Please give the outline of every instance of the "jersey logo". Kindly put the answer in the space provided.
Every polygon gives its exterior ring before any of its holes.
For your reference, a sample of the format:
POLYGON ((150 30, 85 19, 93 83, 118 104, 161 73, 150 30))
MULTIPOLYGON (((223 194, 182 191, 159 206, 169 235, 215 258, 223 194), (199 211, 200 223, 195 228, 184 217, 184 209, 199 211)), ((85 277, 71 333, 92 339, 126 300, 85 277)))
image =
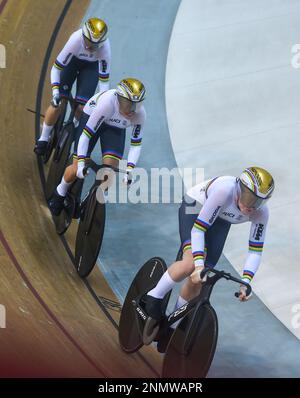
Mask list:
POLYGON ((104 60, 101 61, 102 68, 102 72, 105 73, 107 70, 107 66, 108 68, 107 62, 104 60))
POLYGON ((216 216, 221 207, 222 206, 218 206, 213 213, 211 218, 209 219, 209 223, 211 224, 213 223, 216 216))
POLYGON ((96 132, 105 118, 106 117, 102 116, 101 117, 94 128, 95 133, 96 132))
POLYGON ((119 124, 121 121, 122 120, 112 118, 111 117, 110 122, 119 124))
POLYGON ((133 134, 133 138, 138 138, 139 135, 141 130, 141 125, 137 125, 133 134))
POLYGON ((223 212, 223 215, 233 218, 236 216, 232 213, 227 212, 223 212))
POLYGON ((260 240, 261 237, 263 233, 264 229, 264 225, 262 224, 258 224, 257 223, 256 228, 254 232, 254 239, 256 240, 260 240))
POLYGON ((69 53, 66 57, 62 63, 65 64, 67 63, 69 59, 72 54, 73 53, 69 53))

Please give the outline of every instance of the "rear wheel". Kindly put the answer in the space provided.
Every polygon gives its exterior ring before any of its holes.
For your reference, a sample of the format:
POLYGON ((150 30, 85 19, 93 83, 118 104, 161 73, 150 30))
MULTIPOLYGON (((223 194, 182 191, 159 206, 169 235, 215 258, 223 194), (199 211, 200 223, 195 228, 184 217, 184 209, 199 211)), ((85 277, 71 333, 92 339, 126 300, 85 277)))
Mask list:
MULTIPOLYGON (((155 286, 167 269, 167 267, 163 259, 155 257, 147 261, 138 272, 132 282, 127 294, 122 308, 119 325, 119 342, 122 349, 128 353, 133 353, 143 346, 143 341, 142 334, 144 325, 140 317, 137 317, 136 313, 136 309, 133 304, 133 300, 135 300, 140 296, 150 290, 155 286)), ((164 304, 165 309, 168 303, 169 295, 166 296, 164 304)))
POLYGON ((189 312, 180 323, 176 329, 168 345, 163 365, 163 377, 198 378, 202 378, 206 377, 215 353, 218 335, 218 325, 217 316, 213 308, 208 304, 200 306, 196 311, 189 312))

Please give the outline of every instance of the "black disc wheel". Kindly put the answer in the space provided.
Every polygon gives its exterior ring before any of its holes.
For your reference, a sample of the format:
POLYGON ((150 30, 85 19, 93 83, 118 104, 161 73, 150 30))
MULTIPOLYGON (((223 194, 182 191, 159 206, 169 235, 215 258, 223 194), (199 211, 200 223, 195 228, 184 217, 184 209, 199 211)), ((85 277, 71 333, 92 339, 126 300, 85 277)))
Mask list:
POLYGON ((73 123, 69 123, 64 126, 58 139, 58 141, 49 169, 46 182, 45 193, 47 202, 50 199, 61 180, 69 160, 71 147, 74 139, 74 127, 73 123))
POLYGON ((100 186, 97 194, 97 187, 93 187, 86 202, 86 204, 83 210, 83 214, 80 219, 76 240, 75 253, 75 262, 79 276, 83 278, 88 276, 93 269, 99 255, 102 243, 105 224, 105 205, 102 190, 100 186), (100 194, 101 198, 98 198, 100 194))
MULTIPOLYGON (((133 303, 135 299, 155 286, 167 269, 167 267, 163 259, 155 257, 147 261, 138 272, 132 282, 125 299, 121 313, 119 327, 119 340, 121 348, 128 353, 133 353, 143 346, 142 330, 143 325, 140 319, 136 314, 136 309, 133 303)), ((166 308, 167 302, 165 306, 166 308)))
POLYGON ((182 320, 176 329, 168 345, 165 356, 163 366, 163 377, 176 378, 205 378, 210 367, 215 352, 218 334, 218 325, 217 316, 214 310, 209 304, 201 305, 196 311, 189 312, 182 320))

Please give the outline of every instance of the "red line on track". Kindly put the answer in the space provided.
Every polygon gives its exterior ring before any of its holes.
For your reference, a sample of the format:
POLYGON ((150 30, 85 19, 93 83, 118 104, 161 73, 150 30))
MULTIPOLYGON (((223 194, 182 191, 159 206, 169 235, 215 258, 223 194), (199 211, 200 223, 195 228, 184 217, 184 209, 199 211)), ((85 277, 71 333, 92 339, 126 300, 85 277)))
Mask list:
POLYGON ((18 272, 32 293, 39 303, 44 309, 48 315, 54 322, 66 337, 78 350, 83 356, 100 374, 105 377, 103 372, 85 352, 81 347, 68 332, 41 297, 37 291, 31 283, 24 271, 22 267, 19 263, 14 254, 3 234, 0 229, 0 240, 9 257, 13 263, 18 272))
POLYGON ((0 14, 1 14, 8 0, 2 0, 1 4, 0 5, 0 14))

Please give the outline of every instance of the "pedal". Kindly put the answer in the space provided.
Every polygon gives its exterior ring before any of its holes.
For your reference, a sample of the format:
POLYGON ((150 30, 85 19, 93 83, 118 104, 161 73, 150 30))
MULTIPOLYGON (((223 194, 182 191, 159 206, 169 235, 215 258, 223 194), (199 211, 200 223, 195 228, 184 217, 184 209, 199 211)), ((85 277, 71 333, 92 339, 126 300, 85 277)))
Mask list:
POLYGON ((142 336, 143 344, 146 345, 150 345, 154 340, 157 335, 159 330, 159 326, 160 322, 150 317, 148 317, 145 323, 142 336))
POLYGON ((143 342, 144 345, 148 345, 155 340, 159 330, 159 324, 160 322, 148 316, 144 310, 142 300, 143 295, 136 299, 132 300, 132 305, 134 306, 136 313, 138 320, 139 318, 138 325, 139 323, 141 330, 142 328, 142 332, 141 334, 143 342))

